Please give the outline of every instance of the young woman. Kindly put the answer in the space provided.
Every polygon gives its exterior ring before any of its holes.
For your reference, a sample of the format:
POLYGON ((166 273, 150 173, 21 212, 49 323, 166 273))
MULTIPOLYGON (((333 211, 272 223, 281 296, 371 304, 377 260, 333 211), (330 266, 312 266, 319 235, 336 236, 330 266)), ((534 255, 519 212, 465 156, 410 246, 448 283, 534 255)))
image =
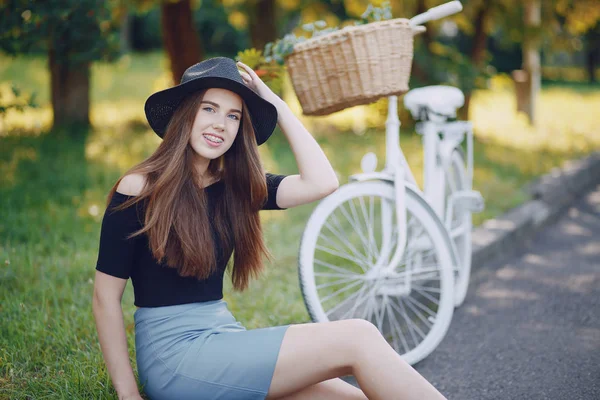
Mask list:
POLYGON ((247 330, 230 314, 221 292, 227 263, 232 258, 230 272, 234 288, 242 291, 262 269, 262 257, 269 254, 262 237, 259 215, 260 209, 285 209, 321 199, 339 187, 336 175, 320 147, 282 100, 273 93, 250 68, 220 56, 192 66, 185 72, 180 85, 154 94, 146 101, 145 110, 150 126, 163 140, 153 155, 126 173, 111 190, 102 224, 93 300, 93 309, 101 348, 111 379, 120 399, 141 399, 129 359, 121 303, 127 279, 132 278, 137 309, 134 316, 137 369, 144 392, 153 399, 442 399, 442 395, 411 367, 400 358, 371 323, 359 319, 322 323, 312 323, 247 330), (300 174, 287 176, 264 173, 257 148, 269 138, 278 122, 296 158, 300 174), (346 383, 337 377, 353 374, 362 389, 346 383))

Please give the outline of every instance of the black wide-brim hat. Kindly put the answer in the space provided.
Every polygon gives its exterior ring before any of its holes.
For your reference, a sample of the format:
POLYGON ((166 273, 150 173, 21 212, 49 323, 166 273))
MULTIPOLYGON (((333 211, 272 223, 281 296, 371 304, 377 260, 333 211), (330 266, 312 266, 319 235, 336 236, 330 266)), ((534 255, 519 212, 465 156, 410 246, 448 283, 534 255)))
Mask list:
POLYGON ((210 88, 219 88, 226 89, 238 94, 244 101, 250 114, 258 145, 264 143, 272 134, 277 123, 278 114, 275 106, 261 97, 244 83, 234 60, 224 57, 216 57, 198 63, 188 68, 184 73, 179 85, 154 93, 145 102, 145 114, 152 129, 162 138, 173 114, 184 98, 197 91, 210 88))

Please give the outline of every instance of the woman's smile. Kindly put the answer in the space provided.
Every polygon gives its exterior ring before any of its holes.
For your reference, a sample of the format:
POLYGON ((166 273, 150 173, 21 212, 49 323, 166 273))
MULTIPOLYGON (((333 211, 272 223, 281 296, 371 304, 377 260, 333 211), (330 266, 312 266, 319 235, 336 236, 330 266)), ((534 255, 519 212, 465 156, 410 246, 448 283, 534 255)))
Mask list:
POLYGON ((208 145, 212 147, 218 147, 224 142, 223 138, 217 135, 212 134, 208 134, 204 133, 203 136, 208 145))

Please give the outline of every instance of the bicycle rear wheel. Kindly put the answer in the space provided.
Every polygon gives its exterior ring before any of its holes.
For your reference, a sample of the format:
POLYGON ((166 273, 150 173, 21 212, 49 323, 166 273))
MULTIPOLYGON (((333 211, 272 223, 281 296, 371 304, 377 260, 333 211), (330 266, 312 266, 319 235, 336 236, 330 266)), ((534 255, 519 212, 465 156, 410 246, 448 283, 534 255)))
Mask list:
MULTIPOLYGON (((470 277, 472 254, 472 245, 471 241, 472 225, 472 216, 471 212, 460 208, 454 207, 451 224, 450 233, 458 253, 460 264, 455 271, 455 288, 454 292, 455 300, 455 306, 458 307, 464 302, 468 288, 470 277)), ((465 165, 464 154, 461 148, 456 148, 452 153, 450 167, 446 173, 445 206, 449 198, 455 192, 469 189, 467 173, 465 165)))
POLYGON ((382 181, 348 183, 321 202, 313 212, 306 226, 300 246, 299 259, 299 275, 302 294, 312 320, 318 322, 354 318, 366 319, 375 324, 392 347, 410 364, 416 363, 431 353, 444 337, 451 321, 454 307, 454 283, 449 240, 443 226, 431 208, 410 188, 406 187, 407 245, 401 261, 392 274, 386 276, 376 273, 375 265, 387 265, 397 246, 398 236, 393 185, 382 181))

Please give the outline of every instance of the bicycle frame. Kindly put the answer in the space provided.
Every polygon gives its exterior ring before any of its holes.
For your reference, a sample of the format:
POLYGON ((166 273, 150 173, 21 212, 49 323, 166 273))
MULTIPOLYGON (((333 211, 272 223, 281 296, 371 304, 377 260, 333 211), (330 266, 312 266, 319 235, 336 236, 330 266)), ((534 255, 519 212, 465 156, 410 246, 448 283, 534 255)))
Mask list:
MULTIPOLYGON (((398 96, 389 96, 388 101, 388 115, 386 121, 386 157, 384 169, 380 172, 370 172, 351 176, 350 180, 361 181, 377 179, 393 182, 395 190, 396 223, 398 227, 398 243, 393 256, 388 263, 389 255, 393 247, 391 241, 393 230, 391 215, 392 211, 389 204, 382 202, 382 246, 380 256, 376 264, 368 273, 374 275, 395 276, 394 271, 399 264, 406 248, 407 240, 407 228, 405 198, 406 185, 414 186, 415 192, 424 198, 424 204, 432 206, 433 215, 443 227, 445 178, 444 167, 450 164, 442 159, 444 154, 440 151, 441 142, 434 124, 426 124, 424 132, 425 171, 424 182, 424 192, 420 190, 400 146, 400 121, 398 117, 398 96)), ((413 17, 410 21, 415 34, 425 31, 425 27, 421 26, 425 22, 442 18, 461 11, 463 7, 459 1, 453 1, 428 10, 422 14, 413 17)), ((458 253, 448 230, 444 229, 443 233, 450 243, 454 268, 459 266, 458 253)), ((408 268, 403 278, 404 284, 400 290, 410 291, 410 272, 408 268)), ((469 157, 473 157, 470 151, 469 157)))
MULTIPOLYGON (((439 136, 439 126, 432 122, 427 122, 422 125, 424 149, 424 191, 420 190, 400 145, 400 121, 398 117, 398 96, 389 96, 388 101, 388 113, 386 121, 386 156, 384 169, 380 172, 373 172, 351 175, 350 181, 363 181, 376 179, 383 180, 393 183, 395 190, 396 225, 399 226, 397 247, 390 260, 389 255, 393 247, 391 242, 392 232, 391 205, 387 203, 382 203, 382 239, 381 256, 375 265, 369 273, 378 275, 391 276, 395 275, 394 271, 400 262, 406 248, 407 238, 407 228, 405 198, 405 185, 410 185, 416 193, 424 197, 424 202, 430 205, 440 222, 444 220, 444 205, 445 167, 449 167, 449 158, 452 150, 463 140, 464 130, 462 135, 457 134, 460 127, 467 128, 462 122, 457 122, 456 128, 452 130, 452 136, 442 140, 439 136)), ((458 254, 452 240, 448 240, 451 244, 453 263, 458 266, 458 254)), ((407 283, 407 290, 410 290, 410 274, 408 270, 403 280, 407 283)), ((472 159, 472 146, 469 142, 469 159, 472 159)), ((449 232, 443 232, 450 238, 449 232)))

